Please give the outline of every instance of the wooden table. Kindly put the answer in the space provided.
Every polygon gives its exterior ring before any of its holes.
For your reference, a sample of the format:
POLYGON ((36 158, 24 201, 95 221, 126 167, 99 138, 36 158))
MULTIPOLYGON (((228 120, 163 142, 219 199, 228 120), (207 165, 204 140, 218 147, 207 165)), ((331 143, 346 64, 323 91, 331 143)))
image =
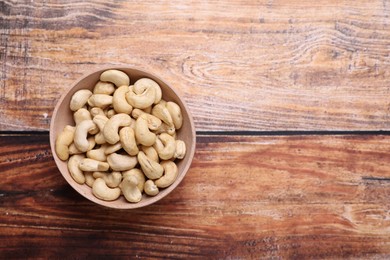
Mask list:
POLYGON ((390 1, 342 1, 338 0, 188 1, 30 1, 0 0, 0 79, 0 236, 0 258, 94 258, 98 257, 129 258, 168 258, 237 259, 260 258, 291 259, 314 258, 390 258, 390 1), (170 83, 182 94, 193 113, 197 131, 197 150, 191 169, 176 191, 154 205, 131 211, 114 210, 95 205, 76 193, 64 180, 55 165, 49 147, 48 129, 53 109, 63 90, 84 73, 103 66, 131 65, 152 71, 170 83))

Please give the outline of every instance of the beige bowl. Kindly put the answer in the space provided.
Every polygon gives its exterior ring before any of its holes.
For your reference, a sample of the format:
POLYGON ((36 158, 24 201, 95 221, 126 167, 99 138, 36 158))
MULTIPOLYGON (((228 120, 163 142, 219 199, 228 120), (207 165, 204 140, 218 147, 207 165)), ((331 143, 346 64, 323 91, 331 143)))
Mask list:
POLYGON ((146 206, 158 201, 166 196, 178 186, 186 174, 190 166, 194 156, 196 140, 196 136, 195 129, 192 117, 184 101, 173 88, 159 78, 152 74, 141 70, 129 67, 112 67, 98 70, 84 76, 73 84, 70 88, 66 90, 59 100, 54 110, 51 121, 50 130, 50 143, 53 156, 59 170, 67 182, 79 193, 91 201, 103 206, 120 209, 132 209, 146 206), (85 184, 81 185, 75 182, 71 176, 67 168, 67 163, 59 159, 55 151, 55 140, 57 136, 63 129, 66 124, 74 125, 73 114, 69 107, 69 103, 72 96, 75 92, 81 89, 88 89, 92 90, 94 86, 99 79, 101 73, 109 69, 116 69, 124 72, 130 76, 131 85, 137 80, 144 77, 152 79, 158 83, 162 90, 163 99, 176 102, 181 107, 183 119, 183 126, 177 133, 177 139, 181 139, 186 143, 187 151, 185 158, 181 160, 176 160, 179 172, 176 181, 170 186, 164 189, 161 189, 159 194, 153 197, 148 196, 144 194, 142 200, 137 203, 131 203, 126 201, 123 196, 116 200, 111 202, 100 200, 93 195, 91 188, 85 184))

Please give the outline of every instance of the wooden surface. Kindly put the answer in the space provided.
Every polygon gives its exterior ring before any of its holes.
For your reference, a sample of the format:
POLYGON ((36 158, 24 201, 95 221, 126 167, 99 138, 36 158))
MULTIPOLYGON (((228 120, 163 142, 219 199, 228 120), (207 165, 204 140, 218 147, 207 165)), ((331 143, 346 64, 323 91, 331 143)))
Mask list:
POLYGON ((25 1, 7 0, 0 3, 0 258, 94 258, 101 257, 124 258, 281 259, 335 259, 339 258, 390 259, 390 1, 287 0, 247 1, 25 1), (133 65, 151 71, 170 83, 183 95, 193 113, 198 133, 196 155, 189 173, 176 190, 157 204, 141 209, 126 211, 108 209, 95 205, 76 193, 64 180, 56 167, 49 149, 48 129, 53 109, 63 90, 85 72, 107 65, 133 65))

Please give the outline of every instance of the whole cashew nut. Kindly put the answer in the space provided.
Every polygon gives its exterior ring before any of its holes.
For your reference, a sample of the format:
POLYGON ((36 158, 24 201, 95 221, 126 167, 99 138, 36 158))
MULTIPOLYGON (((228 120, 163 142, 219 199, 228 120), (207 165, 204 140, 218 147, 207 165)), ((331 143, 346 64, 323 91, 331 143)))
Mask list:
POLYGON ((104 127, 103 134, 105 138, 108 143, 113 144, 117 143, 120 139, 118 132, 119 127, 123 127, 128 126, 130 125, 132 121, 129 115, 122 113, 115 115, 108 120, 104 127))
POLYGON ((113 153, 123 148, 122 147, 122 146, 120 142, 117 143, 112 145, 107 145, 105 151, 105 155, 108 155, 113 153))
POLYGON ((138 186, 138 181, 136 177, 132 176, 127 176, 129 177, 124 178, 120 185, 119 185, 126 200, 130 202, 139 202, 142 198, 142 194, 140 190, 138 189, 137 184, 138 186))
POLYGON ((115 153, 113 153, 107 156, 107 161, 112 170, 117 171, 124 171, 129 170, 135 167, 138 162, 137 157, 133 156, 119 154, 115 153))
POLYGON ((102 178, 106 183, 107 186, 111 188, 113 188, 118 187, 122 180, 122 174, 119 172, 113 172, 109 173, 105 172, 98 172, 98 171, 93 173, 93 177, 96 179, 98 178, 102 178))
POLYGON ((138 142, 139 143, 146 146, 150 146, 154 144, 156 140, 156 136, 154 133, 150 132, 148 126, 148 122, 146 118, 146 116, 142 115, 136 120, 135 129, 135 135, 136 139, 138 142))
POLYGON ((139 151, 138 147, 136 143, 134 130, 130 127, 124 127, 119 131, 120 141, 120 142, 123 148, 129 155, 133 156, 137 155, 139 151))
POLYGON ((175 163, 171 161, 165 161, 161 162, 161 164, 164 169, 164 174, 162 177, 155 181, 156 186, 160 188, 165 188, 171 185, 176 179, 178 175, 178 169, 175 163))
POLYGON ((74 93, 70 101, 70 108, 72 111, 76 111, 84 106, 88 101, 88 100, 92 94, 93 93, 89 90, 85 89, 81 89, 74 93))
POLYGON ((169 111, 165 106, 161 104, 158 104, 154 106, 152 110, 152 115, 153 115, 160 119, 166 124, 169 126, 174 127, 173 120, 169 111))
POLYGON ((142 192, 144 188, 145 180, 145 176, 141 170, 135 168, 130 170, 122 172, 123 178, 124 179, 129 176, 135 176, 138 182, 138 186, 137 184, 138 189, 142 192))
POLYGON ((142 146, 141 148, 143 152, 144 152, 147 157, 156 162, 159 163, 159 157, 157 151, 152 147, 154 146, 142 146))
POLYGON ((97 115, 100 115, 105 116, 105 114, 102 108, 97 107, 93 107, 90 109, 90 113, 93 118, 97 115))
POLYGON ((171 115, 173 122, 174 125, 176 129, 177 130, 181 128, 183 123, 183 119, 181 111, 180 106, 173 102, 169 101, 168 103, 167 101, 166 107, 171 115))
POLYGON ((85 171, 107 171, 109 168, 110 167, 108 163, 99 161, 92 159, 88 158, 85 158, 80 161, 79 166, 80 170, 85 171))
POLYGON ((99 148, 87 151, 86 155, 87 155, 88 158, 93 159, 99 161, 105 162, 107 158, 105 152, 107 145, 102 144, 99 148))
POLYGON ((113 106, 114 110, 118 113, 123 113, 130 114, 133 108, 132 107, 127 101, 125 97, 126 93, 129 92, 129 87, 128 85, 124 85, 116 89, 113 96, 113 106))
POLYGON ((71 176, 76 182, 80 184, 84 184, 85 180, 85 177, 82 171, 79 167, 80 162, 86 157, 82 154, 78 154, 80 155, 72 155, 69 159, 67 165, 69 172, 71 176))
POLYGON ((144 190, 146 194, 150 196, 154 196, 158 194, 159 193, 159 189, 158 188, 152 180, 147 180, 144 185, 144 190))
POLYGON ((69 145, 73 142, 75 131, 75 127, 68 125, 66 125, 63 130, 57 137, 55 147, 56 153, 59 158, 64 161, 68 159, 69 157, 69 145))
POLYGON ((114 84, 108 82, 104 82, 101 81, 97 82, 93 90, 93 94, 102 94, 111 95, 115 90, 114 84))
POLYGON ((155 144, 153 146, 156 150, 159 156, 162 160, 167 160, 171 159, 174 155, 176 149, 176 145, 175 140, 172 136, 166 133, 161 133, 156 140, 155 144))
POLYGON ((162 122, 159 118, 150 114, 146 113, 143 111, 139 109, 134 109, 132 113, 132 116, 137 119, 142 115, 147 121, 148 125, 148 128, 151 130, 156 130, 161 126, 162 122))
POLYGON ((121 193, 121 189, 119 188, 110 188, 107 186, 105 181, 101 178, 97 178, 94 182, 92 186, 92 193, 98 198, 102 200, 108 201, 112 201, 117 199, 120 195, 121 193))
POLYGON ((186 146, 184 141, 180 140, 176 140, 175 142, 176 146, 175 152, 173 157, 179 159, 183 159, 186 153, 186 146))
POLYGON ((155 89, 151 87, 147 88, 142 92, 140 93, 136 93, 134 92, 134 88, 130 87, 129 86, 129 90, 126 94, 126 99, 129 104, 135 108, 144 109, 150 106, 154 103, 156 95, 156 93, 155 89))
POLYGON ((146 156, 144 152, 140 151, 138 154, 138 161, 141 166, 142 170, 146 176, 147 177, 152 180, 160 178, 163 174, 164 169, 163 168, 160 164, 152 160, 146 156))
POLYGON ((96 127, 95 123, 91 120, 86 120, 81 122, 76 126, 76 127, 74 139, 74 143, 77 149, 81 151, 81 152, 85 152, 87 151, 89 147, 89 143, 87 139, 88 132, 96 127))
POLYGON ((97 126, 100 131, 95 136, 95 140, 97 144, 102 144, 106 143, 105 136, 104 138, 103 132, 105 124, 107 123, 109 119, 104 115, 99 114, 93 117, 93 121, 97 126))
POLYGON ((171 135, 172 136, 174 136, 176 133, 175 127, 174 126, 170 126, 164 123, 162 123, 159 128, 154 131, 152 131, 156 134, 167 133, 171 135))
POLYGON ((129 76, 125 73, 121 71, 117 70, 105 70, 100 76, 100 80, 103 81, 110 82, 114 83, 117 87, 124 85, 129 86, 130 80, 129 76))
POLYGON ((85 182, 88 186, 92 188, 93 184, 95 180, 95 179, 92 174, 94 173, 90 172, 85 172, 84 174, 85 178, 85 182))
POLYGON ((137 93, 142 93, 145 89, 150 88, 154 88, 155 90, 155 99, 153 103, 156 104, 161 100, 162 96, 162 92, 160 87, 157 82, 148 78, 141 78, 134 83, 134 92, 137 93))
POLYGON ((93 94, 88 100, 88 105, 92 107, 98 107, 102 108, 102 109, 107 107, 113 103, 113 98, 111 95, 101 94, 93 94))
POLYGON ((73 115, 74 120, 76 125, 77 125, 81 122, 87 120, 92 120, 91 114, 88 110, 84 108, 81 108, 77 110, 73 115))
MULTIPOLYGON (((71 145, 70 143, 69 150, 69 154, 71 155, 76 154, 80 154, 84 152, 82 152, 76 147, 74 143, 72 143, 71 145)), ((89 146, 87 150, 88 151, 92 150, 94 147, 96 143, 94 137, 92 136, 87 138, 89 145, 89 146)))

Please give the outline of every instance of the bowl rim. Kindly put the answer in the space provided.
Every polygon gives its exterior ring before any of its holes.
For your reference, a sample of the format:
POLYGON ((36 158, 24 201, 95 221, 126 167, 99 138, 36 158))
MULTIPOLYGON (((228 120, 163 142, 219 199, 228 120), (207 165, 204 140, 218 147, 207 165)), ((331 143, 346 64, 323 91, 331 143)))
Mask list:
POLYGON ((194 158, 196 146, 196 130, 192 114, 182 96, 168 83, 152 72, 150 72, 142 68, 137 68, 133 66, 125 65, 127 66, 110 66, 102 66, 84 73, 74 81, 73 81, 71 85, 62 92, 64 92, 57 101, 50 120, 49 137, 51 152, 57 168, 65 180, 76 192, 95 204, 106 207, 116 209, 134 209, 148 206, 164 198, 169 194, 181 183, 191 166, 194 158), (76 190, 76 182, 70 183, 59 168, 59 163, 64 163, 58 157, 55 151, 54 122, 53 118, 57 115, 59 108, 70 91, 83 80, 89 76, 96 73, 111 69, 120 70, 132 70, 145 76, 154 78, 162 82, 178 97, 182 104, 184 109, 188 115, 190 128, 192 133, 191 146, 187 148, 187 152, 186 156, 190 156, 190 159, 183 169, 181 173, 172 185, 171 185, 163 190, 167 190, 160 196, 149 197, 147 201, 143 203, 132 203, 128 202, 125 206, 110 206, 110 201, 105 201, 97 199, 92 199, 85 194, 76 190))

